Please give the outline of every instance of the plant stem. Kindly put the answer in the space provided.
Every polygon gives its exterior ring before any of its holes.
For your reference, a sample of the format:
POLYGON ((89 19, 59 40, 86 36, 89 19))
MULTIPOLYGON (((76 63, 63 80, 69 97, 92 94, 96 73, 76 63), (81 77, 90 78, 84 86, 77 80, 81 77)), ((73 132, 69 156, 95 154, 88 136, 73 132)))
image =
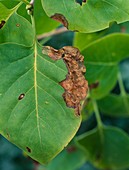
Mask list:
POLYGON ((97 122, 97 124, 99 132, 101 142, 102 146, 104 141, 103 129, 103 125, 100 115, 97 104, 96 100, 92 99, 92 102, 95 114, 97 122))
POLYGON ((122 96, 126 96, 126 92, 124 86, 121 74, 119 71, 118 76, 118 81, 120 89, 120 90, 122 96))
POLYGON ((128 114, 129 107, 128 98, 126 97, 128 97, 126 92, 125 89, 122 79, 121 73, 119 71, 118 75, 118 79, 120 90, 121 95, 123 99, 124 104, 127 111, 128 114))
POLYGON ((35 20, 33 15, 31 15, 32 26, 34 33, 34 42, 38 41, 37 40, 36 33, 35 23, 35 20))
POLYGON ((96 101, 97 100, 92 99, 92 102, 95 114, 98 126, 99 129, 102 129, 103 125, 100 115, 96 101))
POLYGON ((45 33, 42 34, 37 36, 38 41, 39 40, 42 40, 44 38, 49 37, 60 34, 65 32, 69 32, 67 31, 71 32, 67 29, 68 28, 63 27, 59 28, 55 30, 45 33))

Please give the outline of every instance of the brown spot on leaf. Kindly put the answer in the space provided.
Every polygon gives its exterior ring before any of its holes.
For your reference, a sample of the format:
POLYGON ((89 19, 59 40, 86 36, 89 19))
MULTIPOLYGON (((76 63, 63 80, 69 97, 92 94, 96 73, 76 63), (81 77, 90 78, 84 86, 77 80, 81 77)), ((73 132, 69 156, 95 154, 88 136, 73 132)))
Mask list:
POLYGON ((66 150, 68 153, 72 153, 76 151, 78 149, 74 146, 68 146, 66 149, 66 150))
POLYGON ((126 27, 122 26, 121 28, 121 32, 124 33, 126 32, 126 27))
POLYGON ((26 95, 22 93, 22 94, 19 95, 18 100, 22 100, 25 96, 26 95))
POLYGON ((17 23, 16 26, 19 27, 20 27, 20 24, 17 23))
POLYGON ((28 147, 26 147, 27 151, 30 153, 31 153, 31 149, 28 147))
POLYGON ((0 24, 0 29, 3 27, 6 22, 3 20, 2 20, 0 24))
POLYGON ((98 87, 99 86, 99 82, 97 80, 97 82, 90 84, 89 87, 90 89, 94 89, 98 87))
POLYGON ((80 103, 83 99, 84 100, 87 94, 88 88, 88 83, 85 79, 84 74, 86 71, 86 69, 83 63, 84 58, 80 53, 78 49, 73 47, 69 46, 64 47, 58 50, 54 50, 56 49, 47 46, 43 48, 43 53, 47 54, 50 57, 54 60, 57 60, 62 58, 66 65, 68 70, 68 75, 67 73, 66 79, 60 82, 60 85, 64 88, 65 92, 63 93, 63 97, 65 101, 67 106, 71 108, 74 108, 75 110, 76 115, 80 115, 81 106, 80 103))
POLYGON ((66 18, 61 14, 56 14, 58 13, 54 14, 54 15, 50 17, 53 19, 60 22, 67 28, 68 28, 68 22, 66 18))

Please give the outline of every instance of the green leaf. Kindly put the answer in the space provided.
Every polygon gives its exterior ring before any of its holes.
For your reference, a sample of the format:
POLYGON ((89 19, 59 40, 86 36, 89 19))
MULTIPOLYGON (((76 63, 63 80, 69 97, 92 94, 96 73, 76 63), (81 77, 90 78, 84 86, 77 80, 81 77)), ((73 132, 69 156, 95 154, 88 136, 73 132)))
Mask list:
POLYGON ((74 170, 81 167, 85 162, 86 161, 86 157, 83 151, 78 148, 76 148, 78 147, 74 145, 70 145, 65 149, 54 159, 49 163, 46 167, 47 170, 74 170))
POLYGON ((78 143, 85 151, 87 156, 88 153, 89 159, 96 167, 104 169, 116 170, 128 167, 129 165, 129 136, 123 131, 117 128, 113 127, 103 127, 103 129, 101 129, 101 131, 98 129, 97 128, 86 133, 77 138, 78 143), (100 138, 100 133, 102 132, 102 138, 100 138))
POLYGON ((62 87, 57 83, 64 79, 67 72, 64 66, 63 61, 53 62, 46 56, 41 54, 42 48, 38 46, 38 53, 31 48, 16 44, 7 43, 0 45, 0 78, 2 82, 0 85, 0 109, 1 107, 0 116, 0 131, 2 135, 15 144, 21 148, 26 152, 28 151, 28 155, 33 158, 42 163, 46 163, 62 150, 68 143, 72 138, 75 134, 80 124, 80 118, 74 115, 73 109, 67 108, 62 96, 63 92, 62 87))
POLYGON ((0 1, 0 23, 2 21, 6 21, 12 13, 13 11, 11 9, 7 9, 0 1))
POLYGON ((6 22, 9 18, 17 9, 20 5, 20 2, 18 5, 11 9, 6 8, 0 1, 0 24, 3 20, 4 21, 6 22))
POLYGON ((34 13, 36 25, 36 30, 37 34, 41 34, 47 32, 48 32, 56 28, 59 24, 59 23, 53 20, 47 16, 43 9, 41 2, 41 0, 36 0, 35 3, 34 13))
POLYGON ((107 115, 116 116, 120 116, 124 117, 129 116, 129 96, 125 96, 112 94, 109 94, 109 95, 102 99, 97 101, 99 107, 102 112, 107 115))
POLYGON ((107 28, 111 22, 116 21, 117 23, 121 23, 129 20, 129 8, 128 3, 129 5, 129 0, 122 0, 124 1, 118 0, 105 0, 107 1, 99 0, 89 0, 84 3, 82 3, 82 6, 74 0, 69 0, 69 4, 66 0, 59 0, 61 1, 56 0, 50 1, 52 0, 42 0, 43 4, 43 6, 47 14, 47 15, 51 17, 55 15, 55 18, 61 22, 64 22, 67 27, 71 30, 77 30, 81 32, 86 32, 86 33, 98 31, 107 28))
POLYGON ((31 46, 33 44, 34 40, 34 32, 33 32, 31 24, 25 19, 19 15, 15 13, 9 18, 9 20, 8 21, 2 29, 0 29, 0 43, 11 42, 13 42, 26 45, 29 46, 31 46))
POLYGON ((6 8, 11 9, 13 8, 19 3, 18 0, 0 0, 0 1, 6 8))
MULTIPOLYGON (((46 32, 48 32, 56 28, 59 24, 59 23, 53 20, 47 16, 43 9, 41 4, 41 0, 36 0, 34 6, 34 15, 35 19, 36 33, 38 34, 42 34, 46 32)), ((28 20, 30 21, 30 18, 27 13, 26 9, 26 5, 24 4, 18 9, 18 13, 24 17, 28 20)))
POLYGON ((80 51, 84 50, 88 45, 89 47, 89 44, 98 39, 101 37, 102 37, 103 33, 88 33, 90 34, 82 33, 76 33, 74 39, 74 46, 78 48, 80 51))
MULTIPOLYGON (((46 163, 58 154, 69 142, 73 137, 78 129, 81 121, 81 117, 77 117, 74 112, 74 110, 67 107, 62 96, 64 90, 59 84, 59 82, 66 78, 67 70, 63 60, 53 61, 47 56, 42 54, 42 48, 36 41, 34 46, 26 46, 21 44, 17 44, 21 42, 20 41, 21 35, 17 33, 17 43, 13 43, 13 40, 9 37, 8 42, 0 44, 0 81, 1 79, 0 88, 0 133, 11 142, 18 146, 24 151, 31 157, 41 163, 46 163)), ((29 24, 21 17, 15 14, 13 16, 16 20, 16 21, 22 21, 23 27, 25 24, 27 28, 29 24)), ((24 40, 27 34, 28 30, 24 29, 22 34, 24 40)), ((10 19, 8 25, 15 23, 15 21, 10 19)), ((10 26, 10 34, 12 33, 14 28, 10 26)), ((30 45, 34 37, 31 37, 30 45)), ((31 29, 30 32, 34 32, 31 29)))
POLYGON ((99 85, 97 87, 92 89, 91 92, 92 97, 99 99, 107 95, 109 92, 114 86, 117 80, 118 66, 119 62, 128 57, 129 55, 128 45, 129 41, 129 35, 127 34, 111 34, 113 35, 105 36, 105 37, 95 41, 84 49, 82 52, 82 53, 85 57, 85 64, 87 69, 86 76, 87 81, 88 79, 89 85, 96 83, 99 85))
POLYGON ((129 33, 129 22, 125 22, 120 24, 113 23, 110 28, 106 30, 106 32, 107 34, 119 32, 124 33, 129 33))
MULTIPOLYGON (((54 21, 45 14, 47 13, 45 13, 41 4, 41 0, 36 0, 34 6, 34 14, 36 26, 36 30, 37 34, 42 34, 46 32, 48 32, 56 28, 59 24, 58 22, 54 21)), ((23 3, 19 8, 17 12, 19 13, 17 14, 19 14, 25 18, 30 22, 30 17, 27 12, 26 8, 26 4, 23 3)), ((3 0, 2 3, 9 8, 13 8, 18 2, 14 1, 12 3, 12 0, 3 0)))

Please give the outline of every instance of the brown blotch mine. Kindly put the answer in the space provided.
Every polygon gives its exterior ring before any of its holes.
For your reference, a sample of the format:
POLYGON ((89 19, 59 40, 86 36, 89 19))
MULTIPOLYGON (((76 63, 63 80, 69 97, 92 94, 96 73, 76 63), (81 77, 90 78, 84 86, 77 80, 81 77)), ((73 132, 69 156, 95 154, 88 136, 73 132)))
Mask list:
POLYGON ((43 53, 48 55, 48 56, 54 60, 63 59, 63 60, 66 65, 68 70, 68 74, 66 75, 66 79, 60 82, 59 84, 63 87, 65 91, 63 94, 64 101, 65 101, 67 106, 71 108, 74 108, 75 112, 76 115, 80 115, 81 107, 80 102, 85 99, 88 89, 88 83, 85 78, 84 75, 84 74, 86 71, 86 69, 83 63, 84 58, 80 53, 80 52, 77 48, 69 46, 64 47, 58 50, 55 49, 47 46, 43 48, 43 53))
POLYGON ((0 29, 3 27, 6 22, 3 20, 2 20, 0 24, 0 29))
POLYGON ((67 29, 68 27, 68 22, 66 18, 61 14, 56 14, 58 13, 54 14, 54 15, 50 17, 53 19, 57 21, 62 23, 67 29))
POLYGON ((31 149, 28 147, 26 147, 27 151, 30 153, 31 153, 31 149))
POLYGON ((25 96, 25 94, 23 93, 19 95, 18 100, 22 100, 25 96))

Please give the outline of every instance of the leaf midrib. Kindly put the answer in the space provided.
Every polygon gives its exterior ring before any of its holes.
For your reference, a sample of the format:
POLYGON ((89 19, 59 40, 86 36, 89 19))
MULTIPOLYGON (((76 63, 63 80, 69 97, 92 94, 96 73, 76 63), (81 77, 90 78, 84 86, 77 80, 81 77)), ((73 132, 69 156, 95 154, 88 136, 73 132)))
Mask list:
POLYGON ((40 142, 40 146, 41 144, 41 136, 39 122, 39 117, 38 102, 38 92, 37 88, 38 90, 37 79, 37 58, 38 54, 37 47, 37 43, 35 40, 34 49, 34 82, 35 96, 35 109, 36 107, 35 111, 36 110, 37 124, 38 131, 40 142))

